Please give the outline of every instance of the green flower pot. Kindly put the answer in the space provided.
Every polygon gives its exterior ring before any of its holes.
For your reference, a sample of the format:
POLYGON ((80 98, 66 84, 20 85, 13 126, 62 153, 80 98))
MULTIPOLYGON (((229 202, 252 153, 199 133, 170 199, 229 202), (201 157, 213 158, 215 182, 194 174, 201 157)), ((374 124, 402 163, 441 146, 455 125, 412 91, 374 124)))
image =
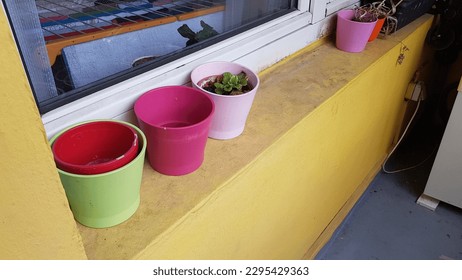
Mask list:
MULTIPOLYGON (((81 175, 71 173, 58 169, 59 175, 72 211, 75 219, 83 225, 94 228, 104 228, 114 226, 123 222, 130 218, 137 211, 140 201, 140 189, 147 142, 145 135, 140 129, 133 125, 122 121, 117 121, 128 125, 134 128, 138 134, 141 148, 139 154, 130 162, 124 166, 110 172, 93 175, 81 175)), ((67 130, 83 123, 79 123, 64 130, 57 134, 49 141, 52 146, 54 141, 63 133, 67 130)))

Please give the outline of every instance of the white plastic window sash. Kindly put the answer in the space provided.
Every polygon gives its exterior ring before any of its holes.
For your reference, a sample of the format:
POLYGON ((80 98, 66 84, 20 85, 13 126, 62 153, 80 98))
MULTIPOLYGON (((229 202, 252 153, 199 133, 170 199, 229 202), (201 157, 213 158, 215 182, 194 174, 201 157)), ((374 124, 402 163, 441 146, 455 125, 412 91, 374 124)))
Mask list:
POLYGON ((349 6, 355 5, 359 5, 360 1, 358 0, 326 0, 328 1, 326 4, 326 16, 330 15, 336 12, 349 6))

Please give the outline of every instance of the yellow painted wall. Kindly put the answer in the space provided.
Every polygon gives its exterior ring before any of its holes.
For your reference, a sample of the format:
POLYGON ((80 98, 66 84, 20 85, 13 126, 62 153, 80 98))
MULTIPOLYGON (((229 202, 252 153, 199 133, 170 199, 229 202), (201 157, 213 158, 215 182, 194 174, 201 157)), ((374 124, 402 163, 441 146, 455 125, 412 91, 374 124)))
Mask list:
POLYGON ((0 228, 0 259, 85 259, 86 257, 79 234, 53 162, 52 155, 45 135, 44 128, 25 74, 3 10, 0 7, 0 40, 1 44, 0 59, 2 66, 0 70, 0 228))
MULTIPOLYGON (((387 53, 291 129, 238 174, 222 186, 137 256, 141 259, 302 259, 335 216, 361 183, 384 158, 392 143, 400 122, 405 105, 403 97, 408 84, 419 65, 426 33, 431 23, 431 19, 402 41, 409 49, 402 65, 396 63, 402 46, 399 42, 387 53)), ((334 69, 337 62, 326 57, 324 61, 334 69)), ((270 70, 264 75, 272 75, 270 70)))
MULTIPOLYGON (((404 91, 418 65, 422 47, 429 21, 403 41, 410 49, 402 66, 395 64, 401 45, 396 46, 296 125, 247 166, 138 254, 135 258, 145 259, 301 259, 364 179, 384 157, 394 138, 404 107, 403 99, 404 91)), ((2 153, 0 168, 0 259, 86 259, 81 239, 58 177, 40 118, 3 12, 0 9, 0 60, 4 64, 0 69, 0 145, 2 153)), ((326 58, 325 62, 333 65, 338 62, 326 58)))

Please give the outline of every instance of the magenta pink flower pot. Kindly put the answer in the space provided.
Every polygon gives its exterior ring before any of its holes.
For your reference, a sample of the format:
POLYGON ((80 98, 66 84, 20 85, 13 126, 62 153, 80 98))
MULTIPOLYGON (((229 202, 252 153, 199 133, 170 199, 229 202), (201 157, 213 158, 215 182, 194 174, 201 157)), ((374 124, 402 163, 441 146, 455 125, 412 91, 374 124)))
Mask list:
POLYGON ((154 89, 147 92, 140 97, 135 103, 134 110, 140 127, 146 136, 148 142, 147 147, 148 160, 153 169, 163 174, 176 176, 191 173, 200 167, 204 159, 204 155, 206 143, 215 106, 212 99, 207 95, 196 89, 184 86, 168 86, 154 89))
POLYGON ((362 52, 365 48, 368 41, 375 26, 377 21, 371 22, 357 22, 352 20, 354 16, 354 10, 342 10, 337 13, 336 47, 340 50, 353 53, 362 52))
POLYGON ((219 62, 211 62, 203 64, 194 69, 191 74, 191 84, 197 89, 209 95, 214 101, 216 110, 210 127, 209 137, 223 140, 235 138, 241 134, 244 130, 247 119, 260 83, 258 75, 248 68, 237 63, 221 61, 219 62), (236 75, 242 72, 247 74, 249 83, 253 86, 252 90, 244 94, 232 96, 226 95, 221 95, 210 92, 201 88, 198 84, 203 79, 211 76, 223 74, 225 72, 229 72, 236 75))

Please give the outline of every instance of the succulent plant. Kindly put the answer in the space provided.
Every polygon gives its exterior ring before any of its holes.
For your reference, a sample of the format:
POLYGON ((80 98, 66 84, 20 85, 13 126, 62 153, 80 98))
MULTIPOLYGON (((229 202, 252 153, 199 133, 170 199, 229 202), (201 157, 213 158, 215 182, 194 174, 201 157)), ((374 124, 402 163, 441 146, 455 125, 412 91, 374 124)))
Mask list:
POLYGON ((222 78, 215 81, 214 85, 216 94, 225 95, 233 95, 242 94, 243 87, 247 86, 248 82, 247 76, 244 72, 238 73, 240 74, 235 75, 229 72, 223 73, 222 78))

